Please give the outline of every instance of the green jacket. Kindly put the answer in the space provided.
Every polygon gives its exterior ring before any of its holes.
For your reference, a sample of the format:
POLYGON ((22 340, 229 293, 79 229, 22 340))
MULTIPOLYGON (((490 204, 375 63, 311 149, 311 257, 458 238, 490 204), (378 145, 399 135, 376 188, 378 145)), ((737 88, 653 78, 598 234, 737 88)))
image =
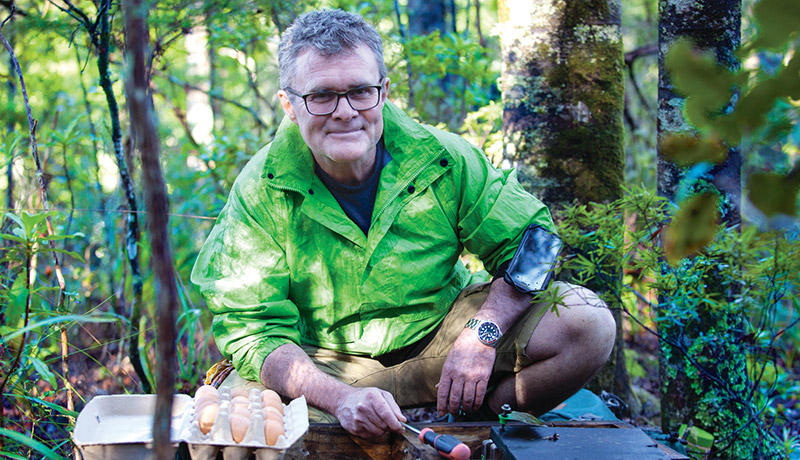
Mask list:
POLYGON ((514 173, 495 170, 481 151, 458 136, 416 123, 389 101, 384 107, 384 142, 392 159, 382 171, 368 237, 349 219, 314 172, 313 159, 296 126, 285 118, 273 141, 251 159, 235 181, 228 200, 197 259, 190 279, 202 292, 214 316, 213 329, 217 345, 245 379, 259 380, 260 368, 267 355, 282 344, 300 342, 354 354, 379 355, 402 347, 423 337, 440 322, 459 293, 473 278, 458 258, 464 248, 477 255, 490 273, 513 256, 525 227, 533 221, 554 230, 548 208, 521 188, 514 173))

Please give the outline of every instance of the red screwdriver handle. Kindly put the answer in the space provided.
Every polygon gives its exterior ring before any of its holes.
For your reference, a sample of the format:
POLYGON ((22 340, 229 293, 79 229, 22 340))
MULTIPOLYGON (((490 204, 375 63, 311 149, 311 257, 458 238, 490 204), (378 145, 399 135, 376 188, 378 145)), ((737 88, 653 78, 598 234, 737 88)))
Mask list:
POLYGON ((442 435, 435 433, 431 428, 424 428, 420 433, 419 437, 422 442, 433 446, 442 457, 454 460, 469 460, 471 455, 471 451, 469 447, 455 437, 450 435, 442 435))

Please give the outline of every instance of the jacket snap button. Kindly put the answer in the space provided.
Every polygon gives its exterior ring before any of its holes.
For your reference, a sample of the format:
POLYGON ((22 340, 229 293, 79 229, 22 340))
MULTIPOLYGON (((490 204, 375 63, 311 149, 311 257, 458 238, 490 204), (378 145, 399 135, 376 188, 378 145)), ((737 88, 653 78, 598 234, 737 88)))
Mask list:
POLYGON ((268 173, 267 177, 269 178, 267 179, 272 179, 274 178, 274 174, 272 173, 268 173))
POLYGON ((446 167, 448 164, 448 160, 446 158, 442 158, 439 163, 442 167, 446 167))
POLYGON ((413 194, 415 192, 415 188, 414 185, 409 185, 407 189, 408 193, 413 194))
POLYGON ((308 191, 309 195, 313 195, 314 193, 313 189, 309 189, 308 191))

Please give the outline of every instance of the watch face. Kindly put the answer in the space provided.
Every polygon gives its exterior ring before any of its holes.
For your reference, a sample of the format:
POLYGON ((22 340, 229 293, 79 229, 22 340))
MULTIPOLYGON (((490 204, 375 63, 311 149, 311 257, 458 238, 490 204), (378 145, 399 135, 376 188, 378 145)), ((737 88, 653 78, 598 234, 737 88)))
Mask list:
POLYGON ((483 322, 479 327, 477 331, 479 340, 489 345, 495 344, 499 339, 501 335, 499 328, 495 323, 491 322, 483 322))

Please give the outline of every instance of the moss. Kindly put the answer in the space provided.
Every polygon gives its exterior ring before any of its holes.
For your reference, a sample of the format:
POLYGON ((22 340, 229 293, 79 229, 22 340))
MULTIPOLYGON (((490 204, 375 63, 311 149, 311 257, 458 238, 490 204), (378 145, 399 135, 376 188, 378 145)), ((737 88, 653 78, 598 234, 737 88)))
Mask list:
POLYGON ((609 26, 592 26, 579 28, 568 31, 568 37, 562 37, 563 41, 576 44, 571 49, 562 50, 563 60, 548 69, 546 76, 547 87, 556 89, 560 104, 555 115, 557 135, 544 154, 547 159, 544 174, 557 179, 567 185, 559 190, 548 190, 547 202, 569 202, 576 198, 581 202, 613 200, 621 195, 620 184, 623 180, 624 146, 621 114, 623 109, 624 95, 622 52, 617 30, 609 26))
POLYGON ((565 2, 563 21, 563 27, 568 28, 588 24, 608 23, 611 18, 619 16, 614 9, 615 4, 606 0, 584 0, 582 1, 569 1, 565 2))

